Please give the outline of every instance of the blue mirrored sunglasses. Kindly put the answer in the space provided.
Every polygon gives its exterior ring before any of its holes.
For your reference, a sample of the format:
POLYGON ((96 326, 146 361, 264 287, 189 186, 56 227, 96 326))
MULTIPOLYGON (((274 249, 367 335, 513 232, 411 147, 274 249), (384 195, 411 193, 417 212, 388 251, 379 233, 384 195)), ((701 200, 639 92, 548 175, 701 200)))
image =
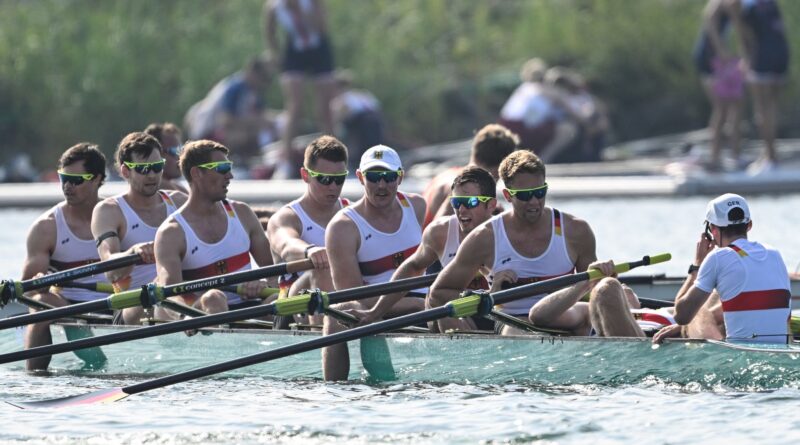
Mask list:
POLYGON ((382 179, 387 183, 392 183, 396 181, 402 174, 402 170, 395 171, 373 170, 369 170, 364 172, 364 176, 369 182, 374 183, 378 183, 382 179))
POLYGON ((513 197, 515 197, 521 201, 529 201, 533 198, 541 199, 545 197, 547 193, 548 189, 548 184, 546 183, 541 186, 535 188, 527 189, 506 189, 509 194, 513 197))
POLYGON ((485 203, 494 198, 487 196, 450 196, 450 202, 451 206, 457 211, 462 205, 468 209, 476 208, 480 203, 485 203))
POLYGON ((182 151, 183 145, 179 144, 171 147, 164 148, 164 153, 174 157, 178 157, 182 151))

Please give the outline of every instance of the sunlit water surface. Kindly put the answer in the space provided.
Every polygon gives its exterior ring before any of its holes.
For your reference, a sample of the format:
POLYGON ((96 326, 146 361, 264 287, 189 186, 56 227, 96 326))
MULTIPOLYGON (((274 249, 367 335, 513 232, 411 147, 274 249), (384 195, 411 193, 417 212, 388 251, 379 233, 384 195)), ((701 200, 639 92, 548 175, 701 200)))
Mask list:
MULTIPOLYGON (((0 428, 0 443, 170 444, 351 443, 601 443, 795 443, 800 437, 800 381, 775 390, 744 391, 698 384, 672 385, 654 379, 623 386, 575 385, 571 386, 503 385, 371 384, 361 381, 330 385, 317 380, 299 381, 273 380, 251 376, 200 380, 136 395, 117 403, 60 410, 21 411, 9 405, 0 405, 3 424, 0 428)), ((671 262, 635 272, 681 275, 693 258, 694 244, 700 232, 706 198, 558 200, 552 205, 589 221, 598 240, 598 257, 629 261, 650 253, 671 252, 675 258, 671 262)), ((50 398, 139 382, 143 377, 131 378, 65 374, 49 377, 32 377, 18 370, 0 367, 0 401, 50 398)), ((750 200, 755 224, 750 237, 779 247, 789 268, 794 269, 800 260, 800 237, 795 236, 800 195, 784 197, 755 197, 750 200)), ((11 279, 19 276, 27 227, 41 211, 0 209, 0 273, 11 279)))

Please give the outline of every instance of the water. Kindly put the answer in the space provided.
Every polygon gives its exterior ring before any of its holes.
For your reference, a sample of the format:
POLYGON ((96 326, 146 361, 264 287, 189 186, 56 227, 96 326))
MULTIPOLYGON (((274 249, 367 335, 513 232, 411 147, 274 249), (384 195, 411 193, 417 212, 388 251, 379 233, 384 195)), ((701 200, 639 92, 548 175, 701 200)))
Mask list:
MULTIPOLYGON (((707 386, 699 382, 677 385, 651 378, 631 385, 609 386, 587 385, 547 386, 532 384, 369 384, 360 380, 333 385, 316 380, 275 380, 248 375, 240 378, 205 379, 136 395, 118 403, 61 410, 20 411, 8 405, 0 405, 0 415, 6 420, 0 429, 0 443, 164 444, 367 443, 431 444, 446 443, 654 443, 794 443, 800 438, 800 420, 792 416, 800 407, 800 382, 791 382, 777 389, 744 391, 720 385, 707 386)), ((693 259, 694 245, 701 231, 706 198, 560 200, 551 204, 562 210, 588 220, 596 233, 598 257, 628 260, 666 251, 673 253, 673 261, 634 272, 682 275, 693 259)), ((0 367, 0 400, 22 400, 48 398, 141 382, 143 377, 88 375, 62 373, 49 377, 33 377, 15 369, 0 367)), ((796 210, 800 205, 800 195, 781 197, 755 197, 750 200, 754 222, 751 238, 778 246, 791 270, 800 262, 800 237, 794 236, 796 210)), ((40 211, 0 210, 4 229, 0 235, 0 273, 7 277, 18 277, 25 251, 25 232, 40 211)))

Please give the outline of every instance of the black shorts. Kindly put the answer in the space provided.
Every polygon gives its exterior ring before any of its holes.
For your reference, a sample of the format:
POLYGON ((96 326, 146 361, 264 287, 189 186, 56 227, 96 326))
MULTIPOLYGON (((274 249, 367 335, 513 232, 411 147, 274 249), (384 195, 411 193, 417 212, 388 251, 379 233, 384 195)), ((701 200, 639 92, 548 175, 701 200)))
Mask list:
POLYGON ((334 64, 332 50, 327 36, 321 35, 319 44, 315 47, 299 51, 294 48, 290 39, 287 42, 282 63, 282 72, 287 73, 300 73, 315 76, 332 73, 334 69, 334 64))

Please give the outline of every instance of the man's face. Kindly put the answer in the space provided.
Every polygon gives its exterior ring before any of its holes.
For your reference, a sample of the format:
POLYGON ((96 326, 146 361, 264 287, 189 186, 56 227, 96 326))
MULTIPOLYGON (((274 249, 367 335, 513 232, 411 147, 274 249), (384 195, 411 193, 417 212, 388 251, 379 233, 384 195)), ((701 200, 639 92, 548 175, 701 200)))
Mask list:
POLYGON ((165 164, 163 177, 167 179, 174 179, 179 178, 181 174, 178 162, 180 151, 182 146, 180 134, 176 133, 165 133, 162 138, 162 155, 166 162, 165 164))
POLYGON ((224 153, 216 150, 212 152, 211 161, 201 165, 193 167, 192 170, 196 170, 196 174, 193 175, 193 187, 192 192, 201 193, 206 198, 214 202, 223 200, 227 197, 228 187, 233 177, 231 166, 227 157, 224 153))
POLYGON ((478 184, 472 182, 458 185, 453 189, 451 194, 451 204, 458 219, 459 227, 464 234, 471 232, 476 227, 490 218, 496 206, 496 201, 494 198, 487 200, 483 198, 478 184), (468 207, 475 205, 472 209, 468 207), (485 202, 480 201, 485 200, 485 202))
POLYGON ((515 215, 530 223, 535 223, 540 219, 544 211, 546 196, 545 179, 544 175, 523 172, 517 174, 506 184, 506 188, 503 192, 505 197, 511 204, 515 215))
POLYGON ((101 180, 99 176, 89 174, 85 168, 84 161, 79 161, 63 167, 59 171, 59 175, 61 180, 62 192, 68 205, 80 205, 97 200, 97 194, 101 180))
POLYGON ((330 205, 338 201, 347 173, 346 163, 329 161, 324 159, 318 159, 313 167, 303 168, 301 171, 301 178, 307 183, 310 196, 317 202, 324 205, 330 205))
POLYGON ((152 150, 149 156, 144 157, 135 153, 132 156, 131 161, 122 164, 121 169, 123 177, 127 180, 132 191, 143 196, 149 197, 154 195, 158 191, 163 173, 164 166, 160 151, 156 150, 152 150))
POLYGON ((366 171, 357 171, 359 179, 365 188, 365 195, 368 202, 376 207, 389 207, 395 200, 398 188, 403 179, 402 170, 393 171, 380 167, 376 168, 372 168, 366 171))

